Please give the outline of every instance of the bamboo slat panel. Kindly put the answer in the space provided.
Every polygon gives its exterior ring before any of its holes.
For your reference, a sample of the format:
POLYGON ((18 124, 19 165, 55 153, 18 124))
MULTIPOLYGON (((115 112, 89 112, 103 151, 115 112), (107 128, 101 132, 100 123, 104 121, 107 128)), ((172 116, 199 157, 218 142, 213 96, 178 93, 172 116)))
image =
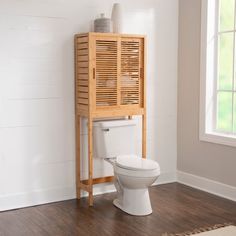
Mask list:
POLYGON ((121 95, 121 105, 135 104, 139 104, 140 100, 140 41, 126 40, 121 40, 121 76, 120 80, 121 89, 120 87, 121 95))
POLYGON ((83 35, 82 35, 78 37, 77 36, 76 45, 76 71, 77 75, 76 76, 76 103, 78 107, 79 112, 82 111, 88 111, 89 99, 88 90, 89 82, 88 84, 89 72, 89 55, 88 57, 89 48, 88 37, 83 35))
POLYGON ((117 47, 117 41, 115 40, 112 41, 108 40, 96 40, 96 105, 97 107, 102 106, 112 106, 117 105, 117 58, 118 54, 117 47))

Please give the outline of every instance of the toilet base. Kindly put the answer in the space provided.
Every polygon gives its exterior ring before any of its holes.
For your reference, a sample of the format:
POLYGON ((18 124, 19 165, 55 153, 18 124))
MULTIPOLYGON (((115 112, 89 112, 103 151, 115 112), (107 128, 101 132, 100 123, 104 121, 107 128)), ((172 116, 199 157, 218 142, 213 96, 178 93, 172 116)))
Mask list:
POLYGON ((131 215, 140 216, 145 216, 151 214, 152 212, 148 189, 123 189, 123 194, 113 201, 113 204, 118 208, 127 213, 131 215))

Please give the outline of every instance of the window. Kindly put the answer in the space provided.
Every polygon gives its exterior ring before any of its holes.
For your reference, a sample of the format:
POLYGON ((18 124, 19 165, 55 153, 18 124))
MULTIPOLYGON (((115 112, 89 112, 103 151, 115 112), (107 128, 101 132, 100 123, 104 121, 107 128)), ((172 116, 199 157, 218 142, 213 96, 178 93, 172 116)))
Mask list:
POLYGON ((225 132, 230 133, 236 133, 236 96, 235 91, 236 87, 235 74, 235 48, 235 0, 219 0, 219 13, 217 35, 218 46, 217 50, 218 54, 218 65, 216 69, 218 73, 217 74, 217 86, 216 122, 216 130, 225 132))
POLYGON ((206 141, 214 142, 223 144, 236 146, 236 46, 235 48, 236 40, 236 0, 202 0, 202 13, 201 36, 201 69, 200 114, 200 139, 206 141))

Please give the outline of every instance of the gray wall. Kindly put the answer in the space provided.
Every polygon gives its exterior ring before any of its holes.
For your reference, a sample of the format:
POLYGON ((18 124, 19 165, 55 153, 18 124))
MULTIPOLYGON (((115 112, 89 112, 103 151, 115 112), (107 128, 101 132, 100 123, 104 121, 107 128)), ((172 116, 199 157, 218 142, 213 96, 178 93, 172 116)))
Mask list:
POLYGON ((178 92, 178 157, 177 166, 178 170, 203 177, 233 186, 236 186, 236 148, 227 146, 204 142, 199 141, 199 94, 200 72, 200 35, 201 13, 201 0, 179 0, 179 51, 178 92))

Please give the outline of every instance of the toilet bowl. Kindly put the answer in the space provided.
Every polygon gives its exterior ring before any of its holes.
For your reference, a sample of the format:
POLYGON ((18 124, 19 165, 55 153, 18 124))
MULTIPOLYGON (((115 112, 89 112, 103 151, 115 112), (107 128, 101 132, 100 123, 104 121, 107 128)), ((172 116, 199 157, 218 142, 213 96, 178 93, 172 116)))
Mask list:
POLYGON ((152 160, 144 159, 131 153, 138 153, 136 147, 138 144, 138 136, 136 130, 138 123, 136 119, 117 119, 119 120, 101 121, 97 121, 93 123, 94 131, 94 157, 104 159, 111 163, 113 167, 115 179, 115 186, 117 190, 117 197, 113 202, 114 205, 130 215, 142 216, 147 215, 152 213, 152 210, 149 196, 148 187, 153 184, 160 174, 160 168, 158 163, 152 160), (129 155, 122 155, 127 154, 129 155))
POLYGON ((156 180, 160 174, 160 168, 157 162, 152 160, 144 159, 138 156, 134 155, 120 155, 115 158, 108 160, 114 167, 115 185, 117 192, 117 198, 113 202, 114 205, 129 214, 138 216, 142 216, 151 214, 152 210, 149 195, 148 187, 152 185, 156 180))

